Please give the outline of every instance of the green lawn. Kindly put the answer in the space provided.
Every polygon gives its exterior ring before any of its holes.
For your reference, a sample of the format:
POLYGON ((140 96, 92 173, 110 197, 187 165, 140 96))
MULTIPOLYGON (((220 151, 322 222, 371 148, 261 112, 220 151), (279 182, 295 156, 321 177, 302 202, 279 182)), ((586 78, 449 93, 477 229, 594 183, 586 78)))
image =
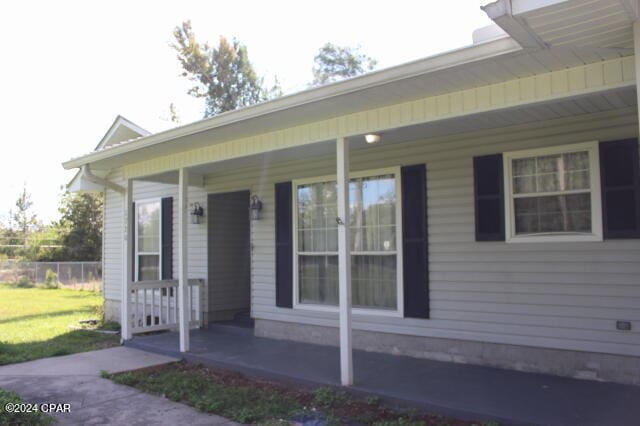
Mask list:
POLYGON ((69 325, 78 325, 78 320, 90 318, 99 318, 102 304, 102 293, 63 289, 19 288, 6 284, 0 284, 0 365, 27 361, 40 358, 63 355, 118 345, 118 336, 83 330, 70 330, 69 325))
POLYGON ((48 415, 39 411, 23 413, 19 412, 14 412, 9 408, 8 410, 8 405, 16 405, 24 402, 17 393, 0 389, 0 426, 30 425, 37 426, 47 426, 54 423, 54 419, 48 415))

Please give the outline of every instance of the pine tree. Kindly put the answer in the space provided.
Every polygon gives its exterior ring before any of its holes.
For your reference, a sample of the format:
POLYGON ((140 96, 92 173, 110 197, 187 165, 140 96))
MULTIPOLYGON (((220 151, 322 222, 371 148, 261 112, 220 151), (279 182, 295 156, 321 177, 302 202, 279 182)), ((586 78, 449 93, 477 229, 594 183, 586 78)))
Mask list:
POLYGON ((176 27, 173 33, 175 42, 172 46, 178 54, 178 59, 183 69, 182 75, 196 84, 187 92, 191 95, 205 100, 205 109, 204 118, 209 117, 225 112, 252 105, 282 95, 277 82, 275 88, 265 89, 263 85, 263 78, 258 76, 249 60, 247 48, 236 39, 229 42, 225 37, 220 37, 218 47, 213 47, 206 43, 201 43, 196 40, 190 21, 184 21, 181 26, 176 27))

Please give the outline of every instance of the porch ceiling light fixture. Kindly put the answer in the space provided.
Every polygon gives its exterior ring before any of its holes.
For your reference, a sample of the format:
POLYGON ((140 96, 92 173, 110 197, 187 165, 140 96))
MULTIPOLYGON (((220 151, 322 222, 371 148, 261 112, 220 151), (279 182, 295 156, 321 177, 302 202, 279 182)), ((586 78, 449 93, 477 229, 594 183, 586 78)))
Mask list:
POLYGON ((191 223, 194 224, 200 224, 201 220, 204 215, 204 210, 202 206, 197 202, 196 202, 192 204, 192 210, 190 211, 191 219, 191 223))
POLYGON ((366 142, 369 144, 374 144, 380 142, 381 138, 382 137, 378 134, 366 134, 365 137, 366 142))
POLYGON ((262 210, 263 204, 260 200, 257 195, 254 194, 251 198, 250 211, 251 220, 259 220, 260 218, 260 211, 262 210))

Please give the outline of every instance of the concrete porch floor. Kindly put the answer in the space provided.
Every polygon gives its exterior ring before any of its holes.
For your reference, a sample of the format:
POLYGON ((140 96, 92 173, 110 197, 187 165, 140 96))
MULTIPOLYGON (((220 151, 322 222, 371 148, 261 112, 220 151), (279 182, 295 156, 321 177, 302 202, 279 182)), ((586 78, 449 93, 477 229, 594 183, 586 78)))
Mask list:
MULTIPOLYGON (((435 361, 355 350, 354 357, 355 390, 375 394, 387 399, 405 402, 410 405, 422 407, 434 413, 478 420, 495 420, 505 424, 584 425, 640 425, 640 387, 575 379, 462 364, 435 361)), ((137 336, 125 345, 166 355, 182 357, 190 361, 266 377, 281 378, 310 384, 339 385, 339 353, 336 347, 325 346, 254 337, 252 329, 224 326, 213 326, 208 329, 191 331, 191 351, 185 355, 178 352, 178 333, 166 333, 144 336, 137 336)))

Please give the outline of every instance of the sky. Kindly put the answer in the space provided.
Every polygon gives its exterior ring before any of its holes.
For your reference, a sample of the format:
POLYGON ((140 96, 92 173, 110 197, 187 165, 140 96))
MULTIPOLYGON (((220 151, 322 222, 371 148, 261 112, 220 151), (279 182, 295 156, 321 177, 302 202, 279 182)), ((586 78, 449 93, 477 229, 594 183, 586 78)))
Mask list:
POLYGON ((0 20, 0 221, 4 221, 24 185, 32 196, 34 211, 45 224, 58 218, 58 202, 62 189, 75 173, 63 170, 61 162, 93 150, 119 113, 152 133, 172 127, 168 117, 170 102, 176 105, 183 124, 201 119, 204 101, 186 95, 191 83, 180 75, 180 66, 171 47, 173 29, 184 20, 191 20, 197 39, 216 44, 221 35, 230 39, 234 37, 247 46, 249 57, 258 73, 270 84, 276 75, 286 94, 304 89, 312 77, 313 58, 322 44, 329 42, 343 46, 360 46, 360 51, 378 60, 378 70, 471 44, 472 30, 492 23, 480 9, 481 0, 363 1, 328 0, 317 2, 272 0, 260 1, 174 0, 36 1, 25 0, 3 4, 0 20))

